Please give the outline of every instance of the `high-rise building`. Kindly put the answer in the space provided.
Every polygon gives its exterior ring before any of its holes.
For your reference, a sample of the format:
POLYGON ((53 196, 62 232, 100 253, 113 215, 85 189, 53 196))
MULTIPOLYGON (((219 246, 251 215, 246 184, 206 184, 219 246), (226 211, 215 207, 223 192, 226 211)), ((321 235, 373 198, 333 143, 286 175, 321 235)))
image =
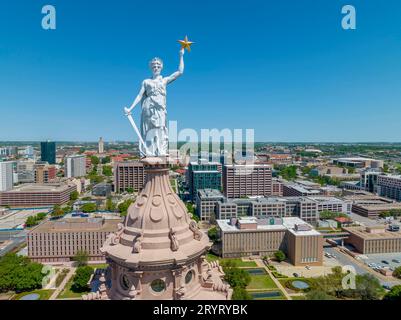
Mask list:
POLYGON ((0 162, 0 191, 8 191, 12 189, 13 187, 13 162, 9 161, 4 161, 6 162, 0 162))
POLYGON ((379 175, 377 179, 377 193, 381 196, 382 196, 397 200, 397 201, 401 201, 401 175, 379 175))
POLYGON ((34 179, 35 183, 44 184, 44 183, 48 183, 55 179, 56 177, 56 170, 55 166, 51 166, 46 163, 36 163, 34 167, 34 179))
POLYGON ((232 164, 223 166, 223 185, 224 195, 229 198, 238 198, 252 196, 271 196, 273 192, 272 187, 272 166, 265 164, 232 164))
POLYGON ((188 177, 189 190, 193 200, 196 198, 197 192, 200 189, 214 189, 221 190, 221 181, 222 173, 221 175, 222 168, 221 164, 217 162, 210 162, 204 159, 200 159, 197 161, 189 163, 187 179, 188 177))
POLYGON ((119 162, 115 163, 114 169, 115 183, 115 192, 122 192, 131 189, 136 192, 141 191, 145 183, 145 174, 144 167, 142 163, 138 161, 126 161, 124 162, 119 162))
POLYGON ((77 177, 81 177, 86 175, 86 157, 83 155, 74 155, 70 156, 65 157, 65 176, 68 178, 77 177))
POLYGON ((41 142, 41 161, 45 161, 49 163, 50 164, 55 164, 56 162, 56 146, 55 142, 52 142, 48 141, 46 142, 41 142))
POLYGON ((102 137, 100 137, 98 144, 98 153, 100 154, 104 153, 104 142, 102 137))

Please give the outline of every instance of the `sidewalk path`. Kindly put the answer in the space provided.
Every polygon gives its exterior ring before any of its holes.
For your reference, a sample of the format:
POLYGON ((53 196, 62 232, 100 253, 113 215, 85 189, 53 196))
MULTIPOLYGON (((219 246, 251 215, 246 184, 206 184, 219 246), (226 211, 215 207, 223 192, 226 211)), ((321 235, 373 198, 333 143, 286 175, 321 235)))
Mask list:
POLYGON ((285 289, 283 285, 275 278, 271 272, 264 263, 260 260, 254 260, 259 267, 263 267, 267 272, 271 278, 277 286, 282 292, 283 293, 287 300, 292 300, 291 296, 288 293, 285 289))
POLYGON ((56 300, 57 296, 63 291, 65 287, 68 282, 75 273, 76 269, 75 267, 71 267, 69 272, 64 279, 60 285, 53 293, 49 299, 50 300, 56 300))

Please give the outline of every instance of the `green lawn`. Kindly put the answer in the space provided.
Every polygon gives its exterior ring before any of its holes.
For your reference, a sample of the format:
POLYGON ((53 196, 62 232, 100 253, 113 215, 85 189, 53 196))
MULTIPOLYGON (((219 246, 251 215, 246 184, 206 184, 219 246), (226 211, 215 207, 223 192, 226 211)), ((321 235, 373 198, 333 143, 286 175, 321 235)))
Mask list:
POLYGON ((35 293, 40 295, 39 301, 40 300, 47 300, 49 299, 51 295, 55 290, 33 290, 35 291, 28 292, 24 292, 17 294, 13 296, 12 300, 20 300, 20 298, 29 294, 33 294, 35 293))
POLYGON ((247 287, 247 289, 277 289, 277 287, 276 285, 269 275, 265 274, 267 275, 252 275, 251 277, 251 281, 247 287))
POLYGON ((225 262, 229 261, 233 261, 235 262, 237 267, 257 267, 257 265, 255 261, 242 261, 242 259, 240 258, 231 258, 233 259, 225 258, 221 258, 211 253, 207 253, 206 258, 207 261, 209 262, 217 260, 219 260, 221 266, 222 265, 223 266, 225 262))
POLYGON ((105 269, 109 266, 108 265, 107 263, 102 263, 104 264, 87 264, 90 266, 94 268, 95 269, 105 269))
POLYGON ((291 296, 292 300, 306 300, 306 297, 304 295, 301 295, 297 296, 291 296))
POLYGON ((78 292, 80 293, 74 292, 71 289, 71 288, 73 281, 74 276, 72 276, 70 280, 68 282, 63 290, 59 295, 57 298, 58 299, 72 299, 70 298, 80 299, 82 295, 86 294, 90 292, 90 290, 89 290, 85 292, 78 292))

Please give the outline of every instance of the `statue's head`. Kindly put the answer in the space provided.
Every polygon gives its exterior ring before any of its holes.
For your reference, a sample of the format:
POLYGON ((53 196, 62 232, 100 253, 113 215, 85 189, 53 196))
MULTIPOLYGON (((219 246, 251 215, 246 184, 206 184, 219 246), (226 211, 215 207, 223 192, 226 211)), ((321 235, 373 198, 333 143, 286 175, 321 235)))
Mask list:
POLYGON ((156 57, 150 61, 149 65, 152 71, 154 76, 159 76, 163 68, 163 62, 160 58, 156 57))

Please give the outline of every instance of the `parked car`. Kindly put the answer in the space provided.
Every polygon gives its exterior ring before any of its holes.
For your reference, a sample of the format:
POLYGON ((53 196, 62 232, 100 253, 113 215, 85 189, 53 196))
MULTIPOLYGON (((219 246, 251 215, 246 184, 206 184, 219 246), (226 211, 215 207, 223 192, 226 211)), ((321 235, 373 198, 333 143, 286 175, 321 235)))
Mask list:
POLYGON ((305 266, 306 269, 309 270, 311 269, 309 265, 305 266))
POLYGON ((391 287, 389 285, 385 284, 381 286, 383 287, 383 288, 387 290, 391 290, 391 287))
POLYGON ((385 264, 389 264, 389 262, 385 260, 380 261, 385 264))
POLYGON ((399 263, 400 263, 400 260, 396 259, 393 259, 392 262, 399 263))
POLYGON ((294 278, 295 277, 299 277, 299 274, 297 273, 293 273, 294 278))

